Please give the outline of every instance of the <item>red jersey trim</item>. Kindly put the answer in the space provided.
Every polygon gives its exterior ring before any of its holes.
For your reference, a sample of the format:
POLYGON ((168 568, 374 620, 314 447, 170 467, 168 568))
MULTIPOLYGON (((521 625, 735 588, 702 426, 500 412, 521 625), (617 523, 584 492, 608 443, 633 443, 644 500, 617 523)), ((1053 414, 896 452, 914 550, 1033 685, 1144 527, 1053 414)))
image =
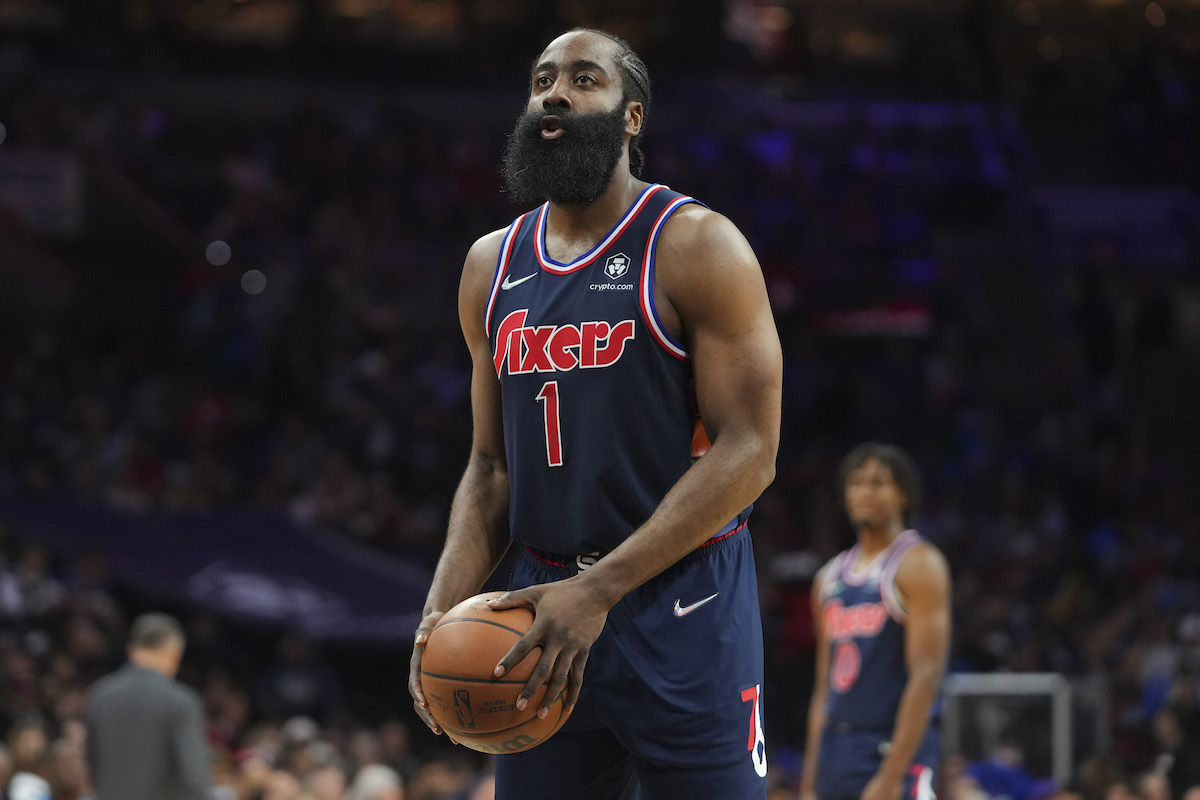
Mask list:
POLYGON ((502 243, 502 246, 498 255, 497 265, 484 317, 485 331, 490 337, 490 320, 499 288, 510 263, 516 237, 524 221, 533 212, 529 212, 519 217, 511 223, 502 243))
POLYGON ((693 198, 684 196, 673 201, 665 207, 656 220, 648 237, 644 255, 639 292, 639 302, 643 316, 647 323, 656 342, 671 355, 680 360, 688 360, 688 353, 683 344, 672 337, 660 320, 653 300, 653 271, 657 240, 663 226, 672 213, 684 204, 696 202, 693 198))

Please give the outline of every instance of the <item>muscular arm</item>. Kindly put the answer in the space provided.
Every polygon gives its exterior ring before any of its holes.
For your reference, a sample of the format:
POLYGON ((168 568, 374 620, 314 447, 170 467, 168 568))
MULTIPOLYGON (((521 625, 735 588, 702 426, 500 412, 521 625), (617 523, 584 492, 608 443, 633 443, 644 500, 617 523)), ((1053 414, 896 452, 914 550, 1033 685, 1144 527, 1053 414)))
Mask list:
POLYGON ((828 638, 824 625, 821 589, 827 567, 820 570, 814 578, 811 596, 811 605, 816 637, 816 653, 814 679, 808 712, 806 743, 800 789, 802 800, 810 800, 815 797, 815 783, 819 764, 821 739, 825 724, 825 708, 828 697, 830 660, 828 638))
POLYGON ((864 800, 895 800, 899 797, 900 784, 920 745, 928 725, 929 712, 936 699, 948 656, 951 629, 949 604, 950 582, 949 568, 942 554, 931 545, 923 544, 915 547, 906 554, 897 572, 896 585, 907 611, 905 627, 905 653, 908 677, 899 705, 890 750, 875 777, 864 792, 864 800))
POLYGON ((535 625, 498 665, 498 675, 522 660, 533 647, 542 645, 542 655, 516 705, 521 708, 545 680, 552 680, 541 713, 565 685, 568 707, 575 703, 589 649, 601 632, 608 610, 625 594, 660 573, 707 540, 757 498, 773 478, 779 434, 781 397, 781 350, 761 270, 745 238, 726 218, 696 205, 681 208, 664 227, 656 258, 656 301, 666 324, 686 341, 693 366, 699 409, 713 445, 677 482, 648 520, 621 544, 588 570, 564 581, 511 594, 492 603, 496 607, 523 605, 536 609, 535 625))
POLYGON ((435 721, 428 715, 420 680, 420 662, 426 638, 443 614, 460 601, 477 593, 505 554, 510 542, 505 519, 509 500, 509 486, 502 433, 498 379, 494 370, 483 319, 503 232, 499 230, 480 239, 467 254, 460 285, 459 308, 461 326, 472 358, 472 381, 471 390, 473 433, 470 458, 451 505, 446 539, 424 607, 423 619, 416 633, 408 684, 419 714, 432 730, 440 732, 435 721))

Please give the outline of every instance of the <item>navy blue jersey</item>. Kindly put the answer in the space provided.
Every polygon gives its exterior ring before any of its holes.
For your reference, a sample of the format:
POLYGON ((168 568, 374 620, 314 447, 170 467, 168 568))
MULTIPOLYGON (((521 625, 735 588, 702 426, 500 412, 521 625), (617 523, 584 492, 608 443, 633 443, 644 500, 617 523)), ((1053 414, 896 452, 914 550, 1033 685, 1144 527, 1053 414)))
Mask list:
POLYGON ((565 265, 548 257, 545 242, 548 204, 523 215, 510 225, 502 244, 484 321, 500 383, 504 438, 510 487, 509 529, 514 540, 545 551, 575 555, 610 551, 648 519, 663 497, 692 463, 695 416, 687 347, 668 332, 655 311, 653 289, 655 246, 664 223, 680 206, 697 201, 657 184, 647 188, 610 232, 591 250, 565 265))
POLYGON ((858 729, 891 730, 908 676, 904 648, 904 609, 896 593, 895 576, 902 559, 909 549, 923 540, 916 531, 909 530, 902 533, 863 569, 855 569, 861 548, 857 544, 829 562, 821 586, 823 624, 830 650, 829 697, 827 708, 827 727, 843 723, 858 729))

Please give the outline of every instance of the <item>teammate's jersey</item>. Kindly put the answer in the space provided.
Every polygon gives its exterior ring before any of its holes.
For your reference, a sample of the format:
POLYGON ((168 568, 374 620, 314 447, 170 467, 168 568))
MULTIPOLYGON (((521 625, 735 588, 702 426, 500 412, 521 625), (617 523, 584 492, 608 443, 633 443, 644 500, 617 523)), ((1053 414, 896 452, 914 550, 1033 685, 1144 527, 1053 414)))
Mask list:
POLYGON ((550 259, 545 244, 548 204, 522 215, 510 225, 502 244, 484 320, 500 384, 504 435, 510 490, 509 529, 515 541, 553 553, 578 554, 610 551, 647 520, 667 491, 690 466, 695 422, 691 365, 685 345, 667 331, 655 310, 653 289, 656 242, 665 222, 680 206, 697 201, 657 184, 647 188, 610 232, 593 249, 566 264, 550 259))
POLYGON ((907 681, 903 624, 906 614, 895 589, 895 575, 902 559, 909 549, 923 540, 916 531, 906 530, 860 571, 853 568, 861 550, 857 544, 829 561, 821 586, 823 623, 830 649, 829 698, 826 710, 828 725, 847 724, 855 728, 890 730, 894 725, 901 696, 907 681))

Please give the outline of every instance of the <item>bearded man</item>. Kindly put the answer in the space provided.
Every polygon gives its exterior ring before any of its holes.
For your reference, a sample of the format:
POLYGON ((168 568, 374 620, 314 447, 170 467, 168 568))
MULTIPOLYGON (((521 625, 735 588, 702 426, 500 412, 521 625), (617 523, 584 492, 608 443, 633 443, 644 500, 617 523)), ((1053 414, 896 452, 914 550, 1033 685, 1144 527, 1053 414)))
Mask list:
POLYGON ((766 748, 762 733, 763 646, 749 518, 753 504, 773 479, 780 426, 782 356, 761 269, 746 239, 726 217, 665 186, 643 181, 640 143, 651 99, 647 69, 625 41, 604 32, 577 28, 554 39, 533 63, 527 108, 516 124, 504 156, 508 189, 519 200, 542 204, 476 242, 466 256, 459 296, 460 321, 472 360, 472 451, 452 505, 445 544, 415 637, 409 685, 418 716, 437 734, 420 682, 420 662, 429 633, 448 608, 477 593, 511 546, 521 549, 506 594, 491 602, 494 609, 525 607, 535 612, 534 624, 495 668, 499 677, 529 655, 537 664, 516 700, 521 709, 549 682, 538 712, 544 716, 560 693, 572 714, 560 731, 533 749, 496 758, 496 796, 502 800, 750 799, 766 797, 766 748))

